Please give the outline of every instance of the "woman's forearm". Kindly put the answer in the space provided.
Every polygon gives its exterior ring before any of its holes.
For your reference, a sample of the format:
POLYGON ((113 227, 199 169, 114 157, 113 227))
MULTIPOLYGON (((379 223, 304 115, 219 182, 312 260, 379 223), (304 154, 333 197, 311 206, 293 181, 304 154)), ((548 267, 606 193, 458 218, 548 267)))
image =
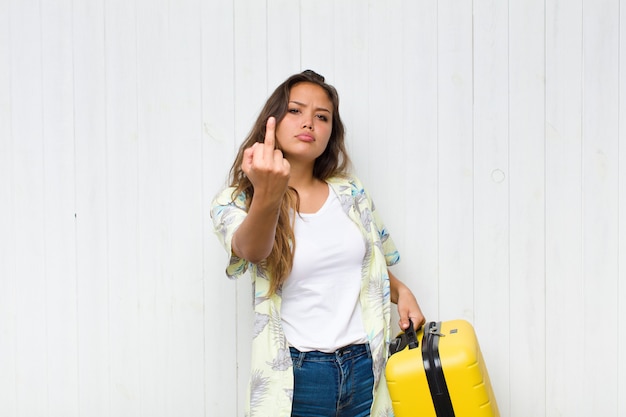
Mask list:
POLYGON ((271 252, 274 242, 279 213, 280 202, 265 202, 255 196, 252 201, 247 216, 235 233, 232 240, 232 249, 234 254, 253 263, 259 263, 268 257, 271 252))

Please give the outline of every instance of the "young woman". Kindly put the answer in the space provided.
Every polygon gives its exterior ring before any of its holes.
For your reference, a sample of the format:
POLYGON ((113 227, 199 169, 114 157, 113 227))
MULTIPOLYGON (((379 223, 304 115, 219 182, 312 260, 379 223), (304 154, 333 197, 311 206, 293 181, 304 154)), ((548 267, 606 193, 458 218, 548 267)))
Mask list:
POLYGON ((218 194, 212 205, 211 213, 216 233, 231 258, 225 273, 233 279, 249 271, 254 285, 255 319, 252 347, 252 365, 247 416, 278 417, 299 416, 393 416, 384 376, 390 332, 390 301, 397 304, 402 329, 409 327, 409 316, 417 328, 426 321, 413 294, 387 268, 399 261, 399 255, 370 198, 357 178, 349 173, 349 161, 344 142, 344 129, 339 113, 337 91, 315 72, 308 70, 290 77, 273 92, 239 151, 230 173, 230 186, 218 194))

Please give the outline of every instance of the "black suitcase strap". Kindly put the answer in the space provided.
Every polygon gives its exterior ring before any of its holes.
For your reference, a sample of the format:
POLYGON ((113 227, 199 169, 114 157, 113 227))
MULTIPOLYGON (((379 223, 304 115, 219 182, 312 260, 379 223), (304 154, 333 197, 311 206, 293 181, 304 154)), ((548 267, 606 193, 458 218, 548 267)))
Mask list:
POLYGON ((447 386, 439 353, 439 344, 440 338, 446 336, 440 333, 441 327, 441 322, 430 322, 425 325, 422 341, 422 355, 424 368, 437 417, 455 417, 454 411, 447 386))
MULTIPOLYGON (((424 327, 421 350, 424 369, 435 411, 437 417, 455 417, 453 406, 447 386, 439 352, 439 342, 441 337, 445 337, 441 332, 441 322, 428 322, 424 327)), ((409 327, 398 337, 390 344, 390 354, 392 355, 408 347, 414 349, 419 347, 419 343, 411 320, 409 317, 409 327)))

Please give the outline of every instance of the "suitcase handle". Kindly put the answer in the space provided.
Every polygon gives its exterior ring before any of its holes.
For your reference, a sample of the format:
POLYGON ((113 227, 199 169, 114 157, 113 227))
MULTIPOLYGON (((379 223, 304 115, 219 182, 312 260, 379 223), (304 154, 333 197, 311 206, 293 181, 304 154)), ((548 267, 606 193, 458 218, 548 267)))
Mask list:
POLYGON ((412 321, 410 317, 409 320, 409 327, 404 331, 407 336, 409 349, 413 349, 418 347, 418 342, 416 332, 412 321))
POLYGON ((395 339, 390 342, 389 351, 389 355, 392 355, 403 350, 408 346, 410 350, 411 349, 417 348, 419 343, 418 342, 417 335, 412 322, 409 317, 409 327, 403 332, 398 335, 395 339))

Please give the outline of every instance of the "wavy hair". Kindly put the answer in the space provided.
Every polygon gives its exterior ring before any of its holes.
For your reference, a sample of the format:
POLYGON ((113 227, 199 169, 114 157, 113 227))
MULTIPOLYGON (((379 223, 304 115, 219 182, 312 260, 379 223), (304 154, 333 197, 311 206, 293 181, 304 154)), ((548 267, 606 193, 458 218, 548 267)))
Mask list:
MULTIPOLYGON (((331 85, 326 83, 324 77, 311 70, 306 70, 300 73, 291 76, 276 88, 266 102, 248 135, 240 147, 236 158, 230 170, 230 186, 235 187, 232 197, 243 192, 246 197, 246 204, 248 209, 254 194, 253 185, 242 170, 243 154, 245 149, 250 147, 256 142, 264 142, 266 130, 266 123, 269 117, 275 117, 277 127, 287 113, 291 89, 297 84, 305 82, 317 85, 325 90, 332 104, 332 128, 330 138, 326 150, 314 161, 313 176, 321 180, 326 180, 334 176, 345 176, 350 168, 350 161, 345 146, 345 130, 339 114, 339 97, 335 88, 331 85)), ((279 291, 292 269, 296 243, 293 230, 295 217, 291 213, 297 213, 299 208, 299 197, 295 188, 289 187, 283 198, 280 209, 273 246, 270 255, 262 262, 262 266, 269 271, 270 281, 270 293, 273 294, 279 291)))

